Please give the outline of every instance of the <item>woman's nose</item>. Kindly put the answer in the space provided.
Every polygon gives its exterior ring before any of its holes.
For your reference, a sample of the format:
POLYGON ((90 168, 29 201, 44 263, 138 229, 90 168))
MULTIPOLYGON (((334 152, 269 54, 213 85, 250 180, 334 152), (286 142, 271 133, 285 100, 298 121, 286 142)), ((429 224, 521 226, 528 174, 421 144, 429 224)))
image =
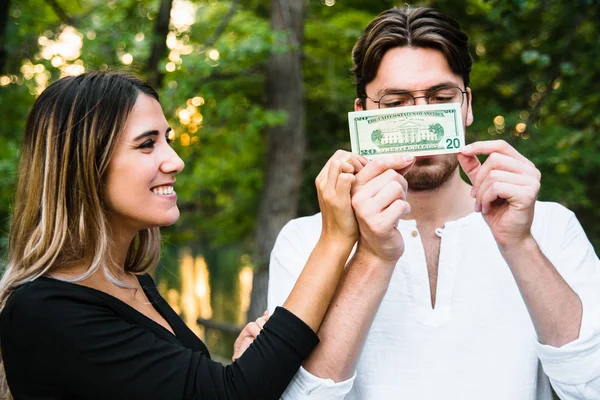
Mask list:
POLYGON ((168 147, 166 156, 162 164, 161 169, 166 173, 172 173, 176 174, 180 172, 184 169, 185 165, 183 160, 182 160, 174 149, 170 147, 168 147))

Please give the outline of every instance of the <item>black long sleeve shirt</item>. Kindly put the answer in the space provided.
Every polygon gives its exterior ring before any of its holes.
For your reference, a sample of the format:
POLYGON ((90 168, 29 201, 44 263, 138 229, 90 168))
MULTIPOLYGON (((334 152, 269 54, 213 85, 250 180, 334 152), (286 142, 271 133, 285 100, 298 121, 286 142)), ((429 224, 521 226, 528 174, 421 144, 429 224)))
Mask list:
POLYGON ((278 399, 294 376, 302 362, 318 342, 318 337, 306 324, 284 308, 279 307, 273 314, 256 340, 237 361, 227 367, 212 361, 206 347, 186 326, 159 294, 153 281, 147 274, 138 278, 149 300, 171 326, 175 335, 125 303, 103 292, 83 286, 43 277, 19 287, 10 297, 0 316, 0 344, 9 387, 16 400, 43 399, 204 399, 278 399))

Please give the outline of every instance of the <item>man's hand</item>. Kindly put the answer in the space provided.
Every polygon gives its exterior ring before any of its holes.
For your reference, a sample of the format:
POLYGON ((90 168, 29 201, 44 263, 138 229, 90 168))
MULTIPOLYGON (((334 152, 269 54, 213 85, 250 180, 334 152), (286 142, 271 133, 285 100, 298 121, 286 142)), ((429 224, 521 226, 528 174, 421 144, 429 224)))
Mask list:
POLYGON ((473 185, 471 196, 476 199, 475 211, 483 214, 484 219, 490 228, 498 245, 502 248, 521 243, 525 240, 531 238, 531 227, 533 219, 535 202, 539 191, 541 174, 534 164, 518 152, 504 140, 476 142, 464 148, 458 156, 459 162, 473 185), (490 155, 482 165, 476 155, 490 155))
POLYGON ((414 157, 394 155, 378 157, 371 161, 357 174, 352 191, 352 203, 358 223, 360 234, 357 252, 366 251, 385 261, 396 262, 404 252, 404 242, 401 234, 397 228, 397 222, 402 216, 410 211, 410 206, 406 199, 408 184, 402 174, 407 172, 414 163, 414 157))
POLYGON ((247 324, 241 332, 236 340, 234 344, 234 353, 232 359, 233 362, 240 357, 248 348, 260 333, 264 325, 269 318, 267 310, 265 313, 255 321, 247 324))

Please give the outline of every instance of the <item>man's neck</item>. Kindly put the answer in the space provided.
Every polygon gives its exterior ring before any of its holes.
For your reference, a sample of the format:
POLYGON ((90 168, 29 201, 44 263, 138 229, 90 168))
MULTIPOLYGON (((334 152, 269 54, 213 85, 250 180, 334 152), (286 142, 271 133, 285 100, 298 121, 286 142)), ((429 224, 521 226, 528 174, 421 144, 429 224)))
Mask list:
POLYGON ((451 177, 445 182, 437 188, 429 190, 413 191, 409 190, 407 199, 411 206, 411 212, 403 218, 406 219, 415 219, 418 225, 442 227, 447 221, 451 221, 459 219, 473 212, 475 201, 470 195, 471 186, 464 182, 460 176, 458 167, 451 177))

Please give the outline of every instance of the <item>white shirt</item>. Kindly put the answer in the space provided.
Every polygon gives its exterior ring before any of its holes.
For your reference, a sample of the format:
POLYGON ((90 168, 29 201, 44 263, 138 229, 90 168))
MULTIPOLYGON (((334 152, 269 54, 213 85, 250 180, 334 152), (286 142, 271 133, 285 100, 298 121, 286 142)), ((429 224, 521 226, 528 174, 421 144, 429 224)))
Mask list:
MULTIPOLYGON (((353 400, 414 399, 507 400, 552 399, 548 377, 562 399, 600 399, 600 262, 574 214, 558 204, 537 202, 532 232, 540 248, 582 300, 583 316, 579 339, 559 348, 541 345, 537 340, 532 321, 509 268, 499 251, 489 228, 479 213, 474 213, 456 221, 447 222, 437 233, 441 237, 436 305, 432 310, 424 249, 414 220, 401 220, 398 225, 405 242, 405 252, 398 262, 385 295, 368 334, 353 378, 337 383, 330 379, 321 379, 301 369, 282 397, 286 399, 348 399, 353 400)), ((268 301, 270 311, 285 301, 317 241, 321 230, 321 215, 291 220, 279 234, 271 256, 268 301)))

